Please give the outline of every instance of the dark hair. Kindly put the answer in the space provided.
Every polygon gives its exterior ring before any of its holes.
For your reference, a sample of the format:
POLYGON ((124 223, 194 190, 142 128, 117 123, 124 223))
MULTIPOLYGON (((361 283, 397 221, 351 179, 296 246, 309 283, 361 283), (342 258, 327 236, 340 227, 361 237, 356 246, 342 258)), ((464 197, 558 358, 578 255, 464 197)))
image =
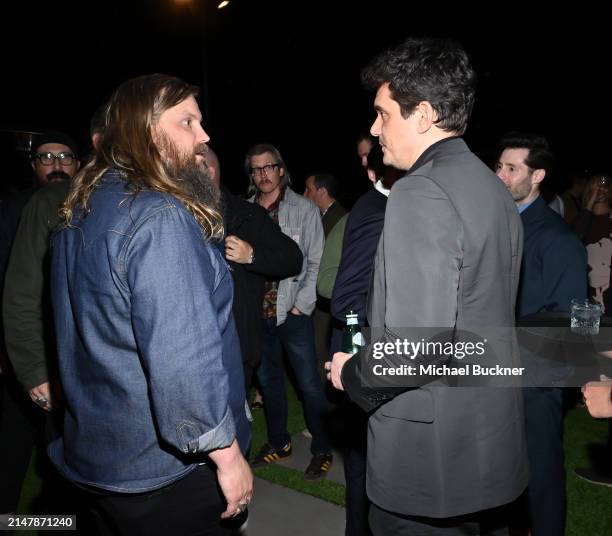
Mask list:
POLYGON ((324 173, 321 174, 313 174, 314 179, 313 181, 315 186, 317 190, 321 188, 325 188, 331 198, 337 198, 339 190, 338 180, 332 174, 324 173))
POLYGON ((528 154, 525 163, 530 169, 544 169, 549 174, 553 171, 554 157, 552 151, 547 140, 542 136, 530 133, 511 132, 502 136, 498 146, 498 154, 500 154, 506 149, 528 149, 528 154))
POLYGON ((107 103, 104 103, 96 109, 91 117, 89 127, 89 133, 91 138, 95 134, 101 134, 104 130, 106 122, 106 115, 108 107, 107 103))
POLYGON ((271 153, 279 166, 285 170, 284 174, 281 178, 280 186, 284 188, 291 185, 291 178, 285 163, 279 150, 274 145, 262 143, 263 144, 257 144, 251 147, 247 152, 245 156, 244 167, 246 173, 249 177, 249 182, 248 195, 253 195, 258 191, 254 184, 250 173, 251 159, 253 156, 260 155, 267 153, 271 153))
POLYGON ((392 98, 398 102, 403 117, 408 117, 422 100, 429 102, 437 115, 435 123, 442 130, 462 135, 467 127, 467 122, 473 108, 476 82, 476 75, 472 68, 467 54, 459 44, 451 40, 431 38, 409 38, 402 45, 384 52, 374 59, 362 72, 362 82, 367 89, 374 91, 387 82, 392 98))
POLYGON ((379 143, 375 143, 372 148, 368 156, 368 162, 367 169, 373 170, 377 179, 383 177, 385 172, 385 165, 383 161, 383 153, 382 148, 379 143))

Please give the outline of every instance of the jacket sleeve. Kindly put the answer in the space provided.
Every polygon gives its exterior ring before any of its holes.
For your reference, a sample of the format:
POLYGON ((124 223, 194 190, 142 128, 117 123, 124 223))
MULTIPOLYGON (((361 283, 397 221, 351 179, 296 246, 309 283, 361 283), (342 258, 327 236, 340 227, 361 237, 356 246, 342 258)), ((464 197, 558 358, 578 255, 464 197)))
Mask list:
POLYGON ((317 281, 317 291, 319 295, 330 300, 339 268, 342 251, 342 244, 348 215, 344 215, 331 230, 326 240, 321 260, 317 281))
POLYGON ((331 315, 343 322, 348 311, 353 310, 359 315, 360 322, 365 322, 367 301, 371 278, 377 246, 381 236, 384 222, 384 210, 366 211, 360 210, 356 207, 349 215, 346 227, 339 270, 334 285, 331 302, 331 315))
MULTIPOLYGON (((444 192, 430 179, 416 175, 394 185, 387 204, 383 231, 384 261, 376 266, 377 271, 383 267, 386 293, 382 301, 385 305, 384 318, 385 332, 391 334, 397 329, 433 327, 454 327, 457 318, 459 278, 462 259, 463 230, 455 210, 444 192)), ((369 367, 373 364, 370 358, 362 359, 358 353, 345 365, 346 369, 343 373, 343 383, 350 398, 365 409, 373 409, 413 386, 399 385, 394 377, 383 379, 376 389, 370 389, 360 381, 364 374, 360 367, 369 367)), ((423 382, 432 381, 423 377, 423 382)))
POLYGON ((18 379, 25 389, 29 390, 49 380, 48 364, 51 356, 55 351, 54 342, 52 338, 52 322, 45 295, 49 242, 49 236, 58 219, 57 212, 59 205, 66 192, 66 188, 53 184, 36 193, 24 208, 13 244, 5 279, 3 302, 3 313, 7 351, 18 379))
POLYGON ((275 278, 285 278, 299 274, 302 268, 303 256, 299 246, 289 237, 283 233, 278 225, 266 214, 256 206, 254 206, 254 219, 253 223, 257 228, 257 239, 250 243, 254 253, 254 263, 243 265, 247 271, 275 278))
POLYGON ((297 307, 302 313, 309 315, 314 311, 316 300, 316 282, 325 239, 319 211, 313 205, 307 208, 307 213, 305 213, 303 234, 304 238, 304 254, 306 258, 306 272, 304 277, 301 281, 293 306, 297 307))
POLYGON ((219 256, 215 256, 214 247, 203 240, 198 226, 186 211, 173 207, 160 210, 140 226, 133 236, 126 250, 125 265, 126 282, 131 292, 131 320, 143 366, 146 372, 153 414, 161 436, 165 441, 184 452, 210 451, 230 445, 235 437, 235 426, 229 403, 230 386, 228 376, 223 366, 223 351, 222 332, 232 317, 214 305, 213 295, 221 284, 229 284, 229 273, 219 256))

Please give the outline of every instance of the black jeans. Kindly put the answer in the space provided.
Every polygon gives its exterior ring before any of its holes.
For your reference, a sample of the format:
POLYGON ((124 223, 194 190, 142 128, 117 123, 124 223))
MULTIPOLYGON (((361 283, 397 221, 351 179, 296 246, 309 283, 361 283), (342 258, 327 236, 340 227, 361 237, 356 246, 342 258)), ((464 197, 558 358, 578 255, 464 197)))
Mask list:
POLYGON ((530 474, 529 485, 527 491, 530 527, 533 535, 562 536, 565 532, 565 523, 566 505, 564 455, 562 435, 563 420, 562 401, 562 389, 558 388, 523 388, 526 425, 526 434, 530 474))
POLYGON ((371 536, 372 532, 369 527, 368 517, 370 504, 366 491, 367 449, 367 435, 368 415, 353 403, 346 403, 342 408, 343 414, 349 426, 347 431, 348 443, 344 452, 344 466, 346 486, 346 527, 345 536, 371 536))
POLYGON ((198 467, 187 476, 163 488, 143 494, 107 494, 86 492, 88 505, 95 532, 101 535, 149 536, 174 534, 183 536, 194 535, 219 535, 228 534, 221 524, 220 516, 227 505, 218 486, 214 468, 204 465, 198 467))
POLYGON ((43 411, 35 406, 16 380, 12 372, 8 371, 0 376, 0 509, 0 513, 7 513, 16 511, 20 496, 23 481, 26 475, 30 461, 33 448, 37 441, 41 440, 45 421, 43 411))

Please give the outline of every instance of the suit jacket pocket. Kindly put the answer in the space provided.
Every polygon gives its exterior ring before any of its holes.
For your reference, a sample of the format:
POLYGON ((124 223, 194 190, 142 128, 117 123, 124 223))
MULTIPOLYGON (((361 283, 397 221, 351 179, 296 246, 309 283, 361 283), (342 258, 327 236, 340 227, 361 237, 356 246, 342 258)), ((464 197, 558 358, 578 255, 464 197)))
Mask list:
POLYGON ((387 417, 409 421, 428 423, 433 423, 435 415, 433 397, 431 391, 421 388, 408 391, 399 395, 392 400, 382 406, 380 410, 383 415, 387 417))

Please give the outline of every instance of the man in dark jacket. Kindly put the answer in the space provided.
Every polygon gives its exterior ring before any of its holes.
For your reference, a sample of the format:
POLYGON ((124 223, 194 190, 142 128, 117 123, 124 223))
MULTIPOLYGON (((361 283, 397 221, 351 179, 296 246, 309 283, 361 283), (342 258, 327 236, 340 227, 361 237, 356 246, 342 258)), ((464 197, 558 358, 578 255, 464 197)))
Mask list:
MULTIPOLYGON (((366 313, 367 299, 377 246, 383 229, 386 204, 392 182, 387 183, 378 178, 373 188, 358 199, 348 217, 343 240, 341 260, 334 286, 331 302, 331 310, 336 326, 332 333, 331 352, 342 351, 341 345, 342 333, 340 327, 345 324, 347 312, 352 311, 358 314, 360 325, 367 325, 366 313)), ((368 522, 369 503, 366 492, 366 468, 367 414, 355 405, 347 401, 343 408, 347 441, 344 457, 344 466, 346 485, 346 536, 369 536, 371 533, 368 522)), ((374 176, 379 177, 384 176, 381 148, 377 145, 369 152, 367 172, 374 171, 374 176)))
POLYGON ((43 412, 32 404, 30 400, 48 412, 52 406, 48 370, 49 358, 55 354, 55 347, 48 295, 47 249, 50 232, 58 220, 58 209, 68 190, 68 182, 79 169, 78 148, 72 138, 60 132, 50 131, 35 138, 31 160, 33 175, 32 188, 17 193, 3 201, 0 211, 0 304, 4 301, 4 314, 0 321, 0 355, 6 349, 12 365, 1 364, 0 380, 4 387, 0 425, 0 473, 5 477, 0 492, 0 513, 15 511, 19 499, 21 486, 29 464, 33 446, 44 425, 43 412))
POLYGON ((206 157, 209 172, 214 183, 220 189, 225 227, 225 255, 231 266, 234 286, 233 312, 241 348, 247 392, 250 387, 253 373, 261 359, 261 312, 266 278, 282 279, 300 273, 302 266, 303 258, 300 248, 290 237, 286 236, 261 207, 241 199, 221 186, 219 161, 215 153, 209 148, 206 157))
MULTIPOLYGON (((519 211, 524 229, 524 247, 517 304, 517 318, 538 312, 569 312, 571 298, 586 299, 587 281, 587 262, 585 248, 564 220, 549 207, 540 195, 540 185, 552 167, 552 154, 546 140, 538 136, 513 133, 505 136, 500 143, 501 154, 496 165, 496 173, 510 191, 519 211)), ((522 350, 523 363, 532 369, 529 380, 541 386, 524 388, 526 434, 530 474, 527 496, 529 504, 529 520, 532 535, 563 535, 565 524, 565 476, 562 437, 562 389, 544 385, 533 375, 538 364, 522 350)))

